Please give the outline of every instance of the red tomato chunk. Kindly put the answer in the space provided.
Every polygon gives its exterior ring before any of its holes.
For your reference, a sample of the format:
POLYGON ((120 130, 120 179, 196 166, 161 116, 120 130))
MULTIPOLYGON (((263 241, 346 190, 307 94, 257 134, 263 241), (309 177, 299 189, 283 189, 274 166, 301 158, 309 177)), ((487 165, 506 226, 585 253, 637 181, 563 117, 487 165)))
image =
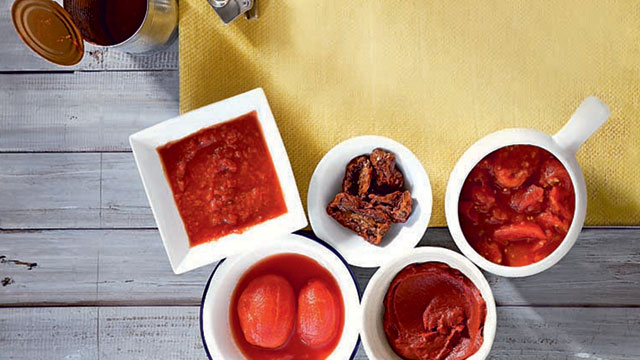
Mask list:
POLYGON ((510 266, 524 266, 542 260, 556 249, 565 237, 573 219, 575 207, 575 196, 572 181, 566 168, 549 152, 536 146, 524 145, 515 145, 499 149, 488 155, 472 170, 464 183, 459 202, 459 218, 464 235, 474 249, 487 259, 495 263, 510 266))
POLYGON ((250 227, 286 213, 287 209, 279 181, 255 111, 232 120, 206 128, 186 137, 157 148, 173 193, 176 204, 192 246, 211 241, 232 233, 240 233, 250 227))

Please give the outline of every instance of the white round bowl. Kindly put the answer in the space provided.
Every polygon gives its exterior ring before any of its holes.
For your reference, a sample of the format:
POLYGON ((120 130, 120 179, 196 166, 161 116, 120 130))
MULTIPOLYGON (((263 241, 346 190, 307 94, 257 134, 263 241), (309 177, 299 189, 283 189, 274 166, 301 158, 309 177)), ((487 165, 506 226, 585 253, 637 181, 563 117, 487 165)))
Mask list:
POLYGON ((445 197, 445 209, 448 228, 456 244, 463 254, 484 270, 504 277, 522 277, 537 274, 551 267, 566 255, 577 239, 583 226, 587 207, 587 197, 585 179, 576 158, 577 149, 609 118, 609 108, 595 97, 588 97, 579 107, 563 128, 555 135, 551 136, 532 129, 507 129, 490 134, 473 144, 459 159, 450 176, 445 197), (538 262, 526 266, 516 267, 501 265, 491 262, 478 253, 468 242, 461 229, 458 210, 460 194, 465 181, 472 169, 486 156, 496 150, 509 145, 535 145, 548 151, 556 157, 568 171, 573 184, 575 195, 575 213, 569 230, 563 241, 550 255, 538 262))
POLYGON ((349 139, 332 148, 317 165, 310 182, 307 203, 310 222, 315 234, 338 250, 350 264, 362 267, 378 267, 390 258, 403 253, 415 247, 421 239, 427 229, 432 209, 432 194, 430 182, 426 172, 419 160, 408 148, 393 140, 379 136, 362 136, 349 139), (342 189, 342 182, 347 164, 355 157, 370 153, 377 147, 395 153, 397 166, 403 173, 406 187, 411 193, 413 204, 412 212, 407 222, 402 224, 393 224, 380 245, 373 245, 341 225, 326 213, 327 206, 342 189))
POLYGON ((344 306, 344 328, 340 339, 334 351, 328 356, 326 360, 334 360, 353 359, 358 349, 361 312, 358 287, 356 279, 345 260, 334 250, 323 242, 303 235, 291 234, 275 242, 269 242, 262 246, 220 261, 213 271, 205 288, 200 311, 200 326, 202 339, 207 356, 211 359, 243 359, 244 356, 236 344, 231 331, 229 308, 232 296, 237 283, 247 270, 259 261, 276 254, 294 253, 304 255, 313 259, 330 272, 338 284, 342 294, 344 306))
POLYGON ((383 327, 383 321, 384 309, 383 302, 391 282, 400 271, 408 265, 416 263, 433 262, 440 262, 460 271, 473 282, 480 292, 486 304, 487 311, 483 333, 483 343, 479 350, 467 359, 472 360, 481 360, 487 357, 491 349, 495 335, 497 323, 496 307, 492 291, 487 281, 479 269, 463 256, 453 251, 438 247, 419 247, 402 256, 394 258, 380 267, 370 280, 363 295, 362 304, 363 315, 362 320, 362 337, 363 347, 370 359, 375 360, 403 360, 394 351, 388 342, 383 327))

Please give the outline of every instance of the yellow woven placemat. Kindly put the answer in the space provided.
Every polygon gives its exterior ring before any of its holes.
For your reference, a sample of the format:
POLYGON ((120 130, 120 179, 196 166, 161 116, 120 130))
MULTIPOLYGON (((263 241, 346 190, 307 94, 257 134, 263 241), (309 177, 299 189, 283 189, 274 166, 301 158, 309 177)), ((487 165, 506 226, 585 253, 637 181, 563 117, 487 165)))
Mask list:
POLYGON ((580 149, 578 156, 587 180, 589 196, 588 225, 640 224, 640 0, 487 1, 467 0, 452 1, 284 0, 259 0, 260 18, 256 21, 239 20, 224 27, 205 0, 180 0, 180 106, 182 113, 259 86, 265 90, 288 151, 302 197, 306 199, 308 183, 316 164, 331 147, 350 137, 367 134, 386 135, 406 145, 421 159, 432 181, 435 205, 430 226, 445 226, 443 201, 448 175, 462 152, 480 137, 506 127, 530 127, 549 133, 557 132, 586 95, 596 95, 611 107, 612 116, 606 125, 580 149))

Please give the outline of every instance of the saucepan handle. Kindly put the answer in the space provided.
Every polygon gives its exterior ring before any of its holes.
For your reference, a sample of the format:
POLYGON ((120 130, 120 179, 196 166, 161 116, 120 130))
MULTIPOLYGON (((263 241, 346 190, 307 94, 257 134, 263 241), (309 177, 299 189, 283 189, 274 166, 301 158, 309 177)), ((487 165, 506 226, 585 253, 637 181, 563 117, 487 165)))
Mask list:
POLYGON ((553 136, 558 145, 575 155, 577 151, 584 142, 607 121, 610 115, 610 111, 608 107, 596 97, 591 96, 586 98, 576 110, 564 127, 553 136))

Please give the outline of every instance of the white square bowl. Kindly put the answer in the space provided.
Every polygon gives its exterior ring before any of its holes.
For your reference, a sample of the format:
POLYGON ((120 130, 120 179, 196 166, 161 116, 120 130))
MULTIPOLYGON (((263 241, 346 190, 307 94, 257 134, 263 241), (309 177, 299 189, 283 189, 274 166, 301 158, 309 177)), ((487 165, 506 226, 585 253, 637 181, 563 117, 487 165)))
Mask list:
POLYGON ((307 226, 307 221, 288 156, 264 92, 261 87, 198 109, 158 124, 131 135, 129 139, 136 163, 157 225, 173 271, 177 274, 186 272, 259 245, 266 241, 282 238, 287 234, 307 226), (234 119, 252 111, 256 112, 283 194, 287 210, 284 214, 251 227, 238 234, 230 234, 213 241, 190 247, 188 236, 177 208, 171 188, 166 176, 157 148, 175 140, 179 140, 202 129, 234 119))

